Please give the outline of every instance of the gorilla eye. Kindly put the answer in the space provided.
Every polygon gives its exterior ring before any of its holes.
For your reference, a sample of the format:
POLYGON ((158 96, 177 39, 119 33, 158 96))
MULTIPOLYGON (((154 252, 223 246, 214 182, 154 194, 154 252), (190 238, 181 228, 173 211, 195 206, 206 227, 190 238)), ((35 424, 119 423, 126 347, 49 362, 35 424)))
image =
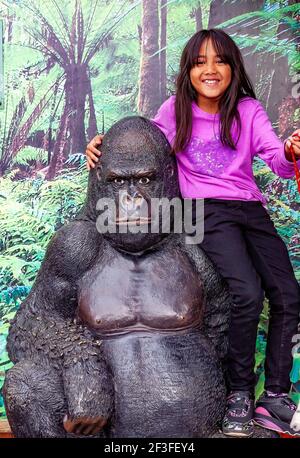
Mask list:
POLYGON ((149 183, 150 181, 151 180, 147 177, 141 177, 138 182, 139 182, 139 184, 145 185, 149 183))
POLYGON ((118 177, 114 178, 113 182, 119 185, 120 185, 124 184, 124 180, 121 178, 118 177))

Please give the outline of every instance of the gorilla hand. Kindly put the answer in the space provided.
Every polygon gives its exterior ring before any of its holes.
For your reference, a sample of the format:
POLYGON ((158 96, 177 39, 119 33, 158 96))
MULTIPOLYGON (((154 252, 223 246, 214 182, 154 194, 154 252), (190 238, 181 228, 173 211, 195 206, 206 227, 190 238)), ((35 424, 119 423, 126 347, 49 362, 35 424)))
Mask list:
POLYGON ((83 416, 72 419, 65 415, 63 420, 64 428, 68 433, 72 433, 78 435, 83 435, 87 436, 90 435, 94 435, 100 432, 102 428, 106 425, 107 421, 108 420, 101 416, 95 417, 85 417, 83 416))

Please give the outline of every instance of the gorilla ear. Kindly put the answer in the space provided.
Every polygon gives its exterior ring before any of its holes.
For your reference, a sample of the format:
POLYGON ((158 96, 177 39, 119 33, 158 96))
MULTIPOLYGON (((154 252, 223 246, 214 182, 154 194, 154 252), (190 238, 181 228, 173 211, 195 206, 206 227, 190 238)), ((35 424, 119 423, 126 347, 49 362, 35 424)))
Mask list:
POLYGON ((98 162, 96 166, 96 172, 97 180, 100 181, 101 181, 102 175, 102 164, 98 162))
POLYGON ((172 164, 168 164, 165 168, 165 175, 168 179, 169 178, 173 177, 175 170, 174 171, 174 166, 172 164))

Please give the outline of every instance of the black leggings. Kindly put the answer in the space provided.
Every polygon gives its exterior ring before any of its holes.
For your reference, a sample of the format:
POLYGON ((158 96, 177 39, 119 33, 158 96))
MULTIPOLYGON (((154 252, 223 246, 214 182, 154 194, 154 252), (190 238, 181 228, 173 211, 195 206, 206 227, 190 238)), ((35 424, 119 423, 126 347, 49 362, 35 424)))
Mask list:
POLYGON ((214 263, 221 274, 227 281, 234 303, 229 331, 228 379, 230 390, 249 390, 253 392, 255 385, 255 376, 254 371, 256 338, 260 314, 263 306, 264 292, 269 301, 270 313, 265 366, 265 389, 275 392, 288 392, 290 388, 289 374, 292 366, 292 337, 297 334, 300 306, 300 287, 295 277, 286 246, 278 234, 267 211, 259 201, 246 201, 211 199, 204 199, 204 238, 200 246, 214 263))

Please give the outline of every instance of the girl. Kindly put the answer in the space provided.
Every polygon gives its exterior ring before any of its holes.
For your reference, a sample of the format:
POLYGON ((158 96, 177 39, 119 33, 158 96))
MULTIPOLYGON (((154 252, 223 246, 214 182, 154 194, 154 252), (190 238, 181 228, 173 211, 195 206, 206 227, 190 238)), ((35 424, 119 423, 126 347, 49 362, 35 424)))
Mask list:
MULTIPOLYGON (((293 178, 294 170, 290 149, 292 143, 296 155, 300 160, 300 128, 284 144, 278 139, 264 110, 258 101, 244 67, 240 51, 231 38, 222 30, 211 29, 198 32, 187 42, 182 54, 177 82, 176 94, 163 103, 153 121, 163 132, 169 140, 177 159, 180 187, 183 198, 204 198, 205 207, 204 238, 201 247, 211 259, 228 283, 234 302, 229 332, 228 376, 229 392, 222 428, 224 434, 234 436, 250 436, 253 432, 253 420, 261 426, 278 431, 294 433, 289 424, 297 407, 288 396, 290 386, 289 375, 292 363, 292 338, 297 332, 300 307, 300 288, 295 278, 286 247, 276 230, 265 207, 266 201, 255 183, 252 168, 253 157, 257 155, 264 160, 277 175, 284 178, 293 178), (256 337, 259 318, 263 306, 264 292, 269 301, 270 316, 265 367, 265 392, 256 404, 256 409, 254 414, 254 399, 255 377, 254 370, 256 337)), ((102 136, 96 136, 88 145, 86 153, 89 167, 93 167, 101 153, 95 148, 101 144, 102 136)))

